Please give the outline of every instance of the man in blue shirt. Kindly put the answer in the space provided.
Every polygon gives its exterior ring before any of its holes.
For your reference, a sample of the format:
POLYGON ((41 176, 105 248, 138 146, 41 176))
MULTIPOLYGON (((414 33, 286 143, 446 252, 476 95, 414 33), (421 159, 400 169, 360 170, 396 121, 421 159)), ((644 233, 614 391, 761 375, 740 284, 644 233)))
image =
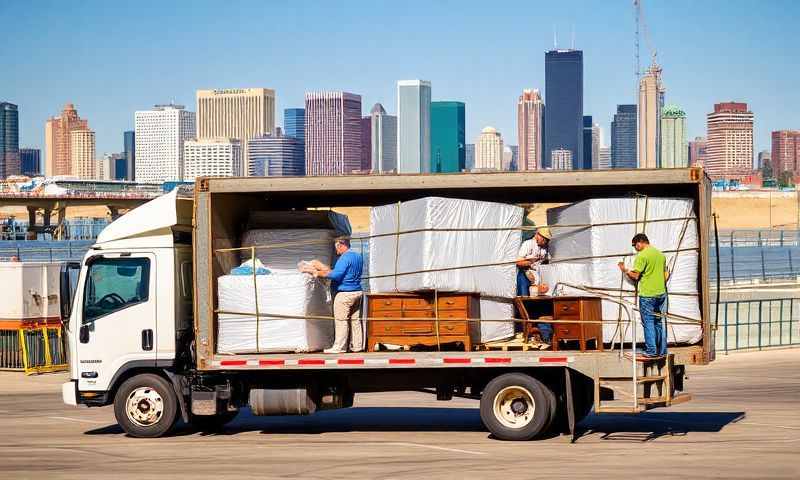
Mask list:
POLYGON ((325 349, 323 353, 343 353, 347 351, 349 335, 350 339, 350 351, 357 352, 363 351, 363 332, 361 322, 362 289, 361 285, 363 265, 363 259, 361 255, 350 250, 350 240, 346 237, 337 237, 335 241, 335 250, 339 257, 333 269, 320 270, 315 273, 315 277, 325 277, 331 279, 335 295, 333 308, 335 323, 335 339, 331 348, 325 349))

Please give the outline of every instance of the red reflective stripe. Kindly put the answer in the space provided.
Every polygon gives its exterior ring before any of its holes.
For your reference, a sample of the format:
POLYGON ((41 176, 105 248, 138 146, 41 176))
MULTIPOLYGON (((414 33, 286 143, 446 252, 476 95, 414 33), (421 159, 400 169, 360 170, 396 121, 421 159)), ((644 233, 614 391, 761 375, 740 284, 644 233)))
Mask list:
POLYGON ((390 364, 415 364, 417 360, 413 359, 389 359, 388 362, 390 364))
POLYGON ((325 364, 325 360, 323 359, 301 359, 298 361, 298 365, 323 365, 325 364))
POLYGON ((511 363, 511 358, 505 357, 488 357, 484 358, 485 363, 511 363))
POLYGON ((540 357, 539 360, 540 363, 565 363, 569 360, 568 359, 567 357, 540 357))
POLYGON ((247 362, 246 360, 222 360, 220 363, 221 366, 244 366, 248 363, 247 362))
POLYGON ((265 366, 285 365, 285 360, 280 360, 277 359, 273 360, 260 360, 258 365, 265 366))
POLYGON ((455 363, 459 364, 466 363, 471 363, 471 359, 469 358, 444 358, 443 361, 446 364, 455 363))
POLYGON ((365 363, 364 359, 338 359, 337 363, 341 365, 362 365, 365 363))

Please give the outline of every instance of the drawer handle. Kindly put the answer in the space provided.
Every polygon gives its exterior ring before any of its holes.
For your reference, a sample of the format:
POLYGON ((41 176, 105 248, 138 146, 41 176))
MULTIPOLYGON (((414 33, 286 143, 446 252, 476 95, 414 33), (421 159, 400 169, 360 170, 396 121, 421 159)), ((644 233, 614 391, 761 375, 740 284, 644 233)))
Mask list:
POLYGON ((384 303, 386 305, 392 305, 393 302, 390 300, 385 300, 384 303))
POLYGON ((449 326, 445 326, 446 329, 452 331, 454 328, 454 326, 447 325, 449 326))
POLYGON ((568 305, 563 305, 562 307, 562 311, 566 311, 570 310, 570 306, 568 305))
POLYGON ((453 300, 446 300, 446 302, 445 303, 449 305, 454 305, 455 303, 455 301, 453 300))
POLYGON ((387 332, 391 331, 391 327, 390 326, 386 326, 388 327, 385 327, 385 331, 387 332))

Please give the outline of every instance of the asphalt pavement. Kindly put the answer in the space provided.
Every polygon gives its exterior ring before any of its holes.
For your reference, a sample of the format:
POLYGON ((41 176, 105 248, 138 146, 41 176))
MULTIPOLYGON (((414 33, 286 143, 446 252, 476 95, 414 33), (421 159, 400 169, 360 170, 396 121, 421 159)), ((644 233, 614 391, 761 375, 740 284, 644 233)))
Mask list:
POLYGON ((388 393, 359 395, 354 408, 320 413, 307 417, 255 417, 244 411, 221 434, 201 434, 181 424, 171 438, 130 439, 117 427, 110 407, 87 409, 62 405, 59 385, 66 377, 60 374, 26 377, 20 373, 0 372, 0 478, 125 478, 243 479, 248 478, 428 478, 609 478, 623 475, 633 478, 800 478, 800 349, 722 355, 710 366, 689 368, 687 388, 694 396, 691 402, 638 415, 591 415, 582 423, 580 437, 573 445, 565 435, 528 442, 504 442, 493 439, 481 425, 476 401, 460 399, 442 403, 423 393, 388 393))

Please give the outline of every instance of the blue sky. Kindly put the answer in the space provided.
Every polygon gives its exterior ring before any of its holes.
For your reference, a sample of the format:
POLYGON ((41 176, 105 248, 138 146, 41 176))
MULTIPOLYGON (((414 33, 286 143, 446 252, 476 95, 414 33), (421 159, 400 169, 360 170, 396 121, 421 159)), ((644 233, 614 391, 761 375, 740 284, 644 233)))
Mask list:
MULTIPOLYGON (((133 128, 133 111, 174 100, 194 110, 196 88, 266 87, 276 89, 279 125, 283 108, 302 106, 305 90, 345 90, 362 95, 364 114, 378 101, 391 113, 396 113, 395 82, 400 79, 430 79, 434 100, 457 100, 466 102, 468 143, 472 143, 484 125, 496 126, 508 144, 516 144, 516 100, 523 88, 544 88, 544 51, 552 48, 554 27, 561 47, 569 47, 573 28, 576 48, 584 50, 584 111, 604 128, 606 139, 616 104, 635 101, 633 1, 629 0, 585 1, 365 1, 194 1, 73 2, 1 0, 0 9, 3 43, 0 47, 0 100, 20 105, 21 145, 44 147, 44 121, 72 101, 97 133, 97 154, 122 150, 122 131, 133 128)), ((705 135, 705 116, 717 101, 746 101, 755 115, 755 149, 769 149, 772 129, 800 129, 800 65, 798 59, 800 1, 727 1, 645 0, 644 12, 650 38, 664 71, 667 103, 676 103, 688 113, 689 137, 705 135)), ((649 61, 648 44, 642 43, 643 65, 649 61)))

